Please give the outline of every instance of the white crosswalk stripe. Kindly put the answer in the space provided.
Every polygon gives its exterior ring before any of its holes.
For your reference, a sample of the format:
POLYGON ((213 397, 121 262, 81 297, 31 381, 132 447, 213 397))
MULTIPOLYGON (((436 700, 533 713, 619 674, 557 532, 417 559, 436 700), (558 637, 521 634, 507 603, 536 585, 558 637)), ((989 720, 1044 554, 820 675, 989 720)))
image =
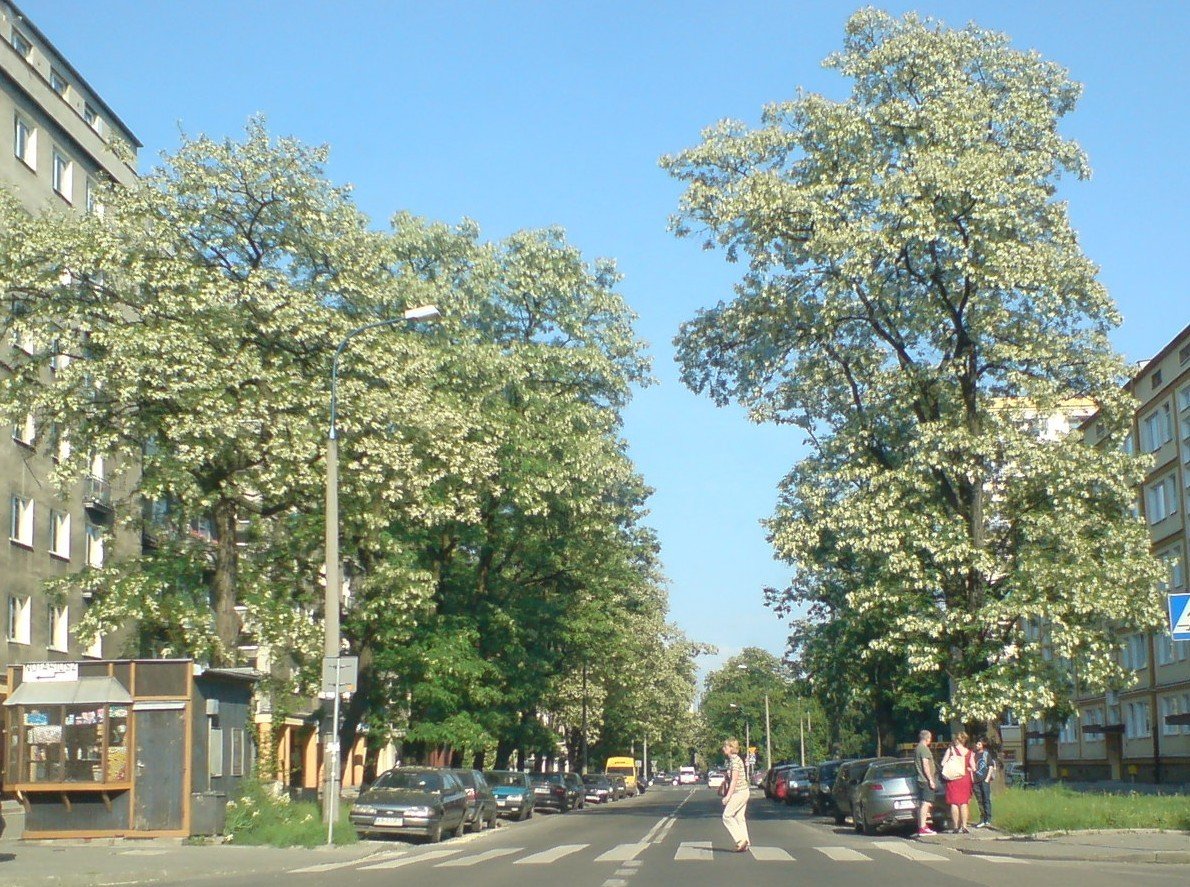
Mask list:
POLYGON ((419 862, 433 860, 460 853, 461 849, 442 848, 444 849, 431 850, 417 856, 397 858, 391 861, 361 866, 360 870, 366 871, 394 869, 419 862))
POLYGON ((873 861, 872 858, 858 851, 847 847, 837 846, 827 846, 814 848, 834 861, 843 862, 854 862, 873 861))
POLYGON ((712 861, 714 857, 712 841, 697 841, 695 842, 681 842, 673 860, 680 861, 712 861))
POLYGON ((784 849, 778 847, 756 846, 751 846, 749 851, 754 858, 759 861, 796 861, 794 857, 784 849))
POLYGON ((917 861, 946 862, 951 861, 949 857, 929 852, 902 840, 894 839, 876 841, 873 846, 879 849, 883 849, 907 859, 917 861))
POLYGON ((1029 860, 1012 857, 999 856, 976 854, 967 854, 972 858, 994 863, 1023 864, 1028 864, 1029 860))
POLYGON ((454 859, 440 863, 435 867, 469 867, 486 861, 521 852, 524 848, 500 848, 490 850, 464 857, 454 859))
POLYGON ((552 863, 570 854, 586 848, 590 844, 569 844, 559 846, 516 860, 513 864, 524 865, 536 865, 552 863))
POLYGON ((595 858, 595 862, 626 862, 633 859, 640 853, 650 845, 639 841, 638 843, 633 843, 621 844, 595 858))

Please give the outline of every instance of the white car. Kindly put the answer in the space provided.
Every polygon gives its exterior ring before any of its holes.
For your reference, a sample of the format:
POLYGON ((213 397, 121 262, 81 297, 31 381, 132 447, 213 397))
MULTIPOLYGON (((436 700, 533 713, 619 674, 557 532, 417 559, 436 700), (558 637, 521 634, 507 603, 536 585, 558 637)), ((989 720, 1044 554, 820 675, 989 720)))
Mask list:
POLYGON ((698 780, 697 770, 693 767, 682 766, 679 770, 678 782, 682 785, 693 784, 697 784, 698 780))
POLYGON ((717 789, 724 783, 726 776, 721 770, 713 770, 708 772, 708 786, 717 789))

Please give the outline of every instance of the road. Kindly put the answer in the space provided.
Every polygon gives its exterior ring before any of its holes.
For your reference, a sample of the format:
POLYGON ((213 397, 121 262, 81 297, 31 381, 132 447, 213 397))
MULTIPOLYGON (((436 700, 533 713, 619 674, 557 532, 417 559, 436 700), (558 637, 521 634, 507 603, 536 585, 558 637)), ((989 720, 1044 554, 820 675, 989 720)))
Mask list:
POLYGON ((488 887, 565 885, 571 887, 707 887, 745 883, 765 887, 801 883, 841 885, 912 885, 916 887, 971 885, 1041 887, 1069 884, 1091 887, 1186 884, 1190 866, 1088 863, 967 855, 946 847, 943 841, 926 846, 900 836, 866 838, 806 810, 777 805, 754 792, 748 813, 753 847, 746 853, 731 852, 732 844, 720 820, 721 802, 711 789, 702 786, 654 788, 641 797, 563 815, 538 814, 531 820, 432 846, 393 840, 369 842, 370 855, 350 862, 308 863, 277 872, 201 877, 197 872, 178 884, 274 885, 282 882, 293 887, 349 882, 353 886, 406 884, 428 887, 478 883, 488 887))

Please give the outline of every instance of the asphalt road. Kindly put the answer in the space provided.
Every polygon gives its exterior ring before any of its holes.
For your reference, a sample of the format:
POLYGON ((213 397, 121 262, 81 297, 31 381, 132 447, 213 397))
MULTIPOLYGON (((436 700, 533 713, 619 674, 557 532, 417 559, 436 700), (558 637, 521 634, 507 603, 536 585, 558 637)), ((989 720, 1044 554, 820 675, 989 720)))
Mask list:
POLYGON ((431 845, 392 840, 368 842, 369 854, 351 861, 297 864, 283 870, 234 875, 193 873, 179 884, 275 885, 281 883, 298 887, 326 884, 376 885, 415 884, 419 887, 478 885, 485 887, 673 887, 696 887, 746 884, 764 887, 799 883, 890 887, 894 885, 972 885, 1037 887, 1104 887, 1187 884, 1187 866, 1089 863, 972 856, 935 844, 925 846, 901 836, 867 838, 803 809, 774 804, 755 792, 748 809, 752 849, 738 854, 720 820, 721 803, 713 791, 702 786, 653 788, 645 796, 562 815, 538 814, 526 823, 504 823, 499 829, 431 845))

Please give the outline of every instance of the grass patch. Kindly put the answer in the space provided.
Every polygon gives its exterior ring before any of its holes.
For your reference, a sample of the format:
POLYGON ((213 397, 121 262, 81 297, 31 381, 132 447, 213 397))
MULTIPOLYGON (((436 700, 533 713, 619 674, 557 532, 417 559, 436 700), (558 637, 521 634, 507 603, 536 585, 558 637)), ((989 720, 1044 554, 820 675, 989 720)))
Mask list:
MULTIPOLYGON (((1190 831, 1190 797, 1179 795, 1112 794, 1074 791, 1060 785, 1041 788, 1020 789, 1009 788, 997 794, 993 801, 994 820, 997 827, 1007 832, 1021 834, 1032 834, 1040 832, 1138 828, 1190 831)), ((975 819, 977 802, 972 798, 972 819, 975 819)))
MULTIPOLYGON (((228 803, 225 832, 228 841, 236 844, 287 847, 292 846, 313 847, 326 844, 327 830, 319 806, 311 802, 294 802, 285 794, 275 795, 256 781, 245 781, 243 794, 236 800, 228 803)), ((349 804, 343 804, 333 832, 334 844, 355 844, 358 837, 348 818, 349 804)))

